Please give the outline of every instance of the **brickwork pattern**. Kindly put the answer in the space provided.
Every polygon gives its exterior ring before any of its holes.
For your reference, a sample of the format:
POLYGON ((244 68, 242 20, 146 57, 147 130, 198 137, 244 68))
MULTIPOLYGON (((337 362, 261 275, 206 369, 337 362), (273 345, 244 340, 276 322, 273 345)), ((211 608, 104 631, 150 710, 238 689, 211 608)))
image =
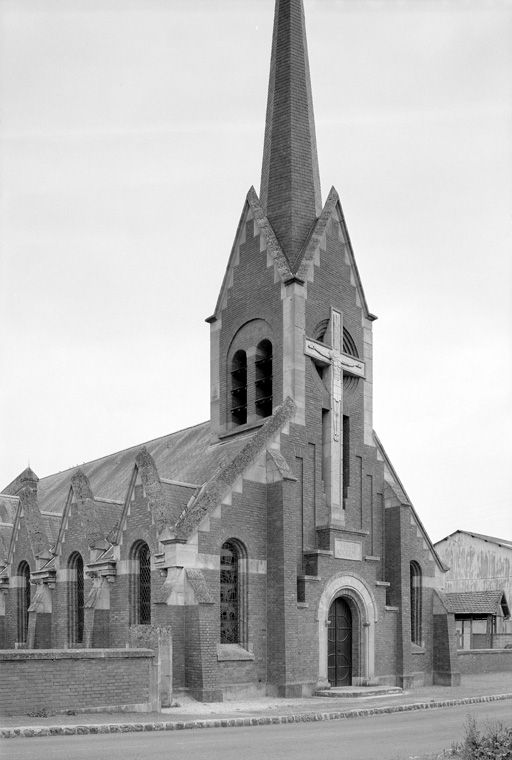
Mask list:
POLYGON ((150 705, 150 667, 154 656, 152 651, 142 649, 135 651, 94 650, 95 652, 75 650, 60 651, 56 650, 42 650, 38 652, 8 651, 0 652, 0 660, 2 667, 2 677, 0 681, 0 714, 13 715, 41 711, 60 711, 118 705, 150 705))

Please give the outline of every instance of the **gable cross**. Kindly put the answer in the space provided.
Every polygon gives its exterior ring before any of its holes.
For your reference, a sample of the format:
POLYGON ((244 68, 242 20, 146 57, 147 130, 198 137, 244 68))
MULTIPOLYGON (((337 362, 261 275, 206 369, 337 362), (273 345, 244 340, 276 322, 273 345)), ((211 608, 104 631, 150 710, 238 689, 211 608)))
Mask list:
POLYGON ((323 461, 324 483, 327 505, 329 512, 329 524, 341 526, 344 522, 343 499, 343 438, 342 427, 343 405, 343 374, 364 378, 365 374, 365 366, 363 362, 343 351, 343 320, 341 312, 331 308, 331 316, 325 336, 325 343, 305 338, 305 353, 319 366, 324 368, 324 380, 330 393, 330 409, 324 420, 323 441, 323 461))

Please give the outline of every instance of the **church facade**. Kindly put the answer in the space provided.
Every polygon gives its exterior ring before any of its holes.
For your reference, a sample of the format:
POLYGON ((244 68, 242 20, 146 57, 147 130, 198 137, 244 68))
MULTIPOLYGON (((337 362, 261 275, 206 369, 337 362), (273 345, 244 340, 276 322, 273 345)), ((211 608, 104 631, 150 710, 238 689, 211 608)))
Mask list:
POLYGON ((132 625, 168 626, 172 629, 174 686, 205 700, 217 700, 244 692, 298 697, 327 686, 387 684, 405 686, 434 682, 450 684, 456 680, 450 653, 453 622, 436 590, 443 566, 372 425, 372 315, 367 305, 338 194, 333 187, 322 204, 302 0, 276 0, 275 18, 260 195, 252 187, 247 194, 215 310, 208 320, 211 333, 211 421, 39 480, 31 469, 24 470, 0 495, 0 646, 39 648, 126 647, 132 625))

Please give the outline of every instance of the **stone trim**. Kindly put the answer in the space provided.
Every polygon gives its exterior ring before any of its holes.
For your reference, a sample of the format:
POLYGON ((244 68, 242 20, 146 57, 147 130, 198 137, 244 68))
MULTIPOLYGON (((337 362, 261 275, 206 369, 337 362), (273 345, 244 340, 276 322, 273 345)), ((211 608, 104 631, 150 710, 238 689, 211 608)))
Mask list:
POLYGON ((201 522, 208 514, 216 509, 229 490, 267 444, 295 414, 295 403, 291 398, 287 398, 283 404, 277 408, 273 414, 243 448, 221 471, 217 473, 204 485, 199 493, 178 519, 175 528, 176 538, 188 539, 201 522))
POLYGON ((254 661, 255 657, 254 653, 249 651, 238 644, 217 644, 217 659, 219 662, 228 661, 254 661))
MULTIPOLYGON (((268 725, 327 721, 368 717, 378 715, 425 710, 510 700, 512 699, 512 693, 482 696, 447 700, 436 700, 406 704, 340 711, 311 712, 281 715, 270 715, 246 717, 233 717, 209 719, 195 719, 184 721, 170 721, 90 724, 86 725, 56 725, 44 726, 38 725, 26 727, 0 728, 0 739, 23 738, 62 735, 113 734, 133 732, 173 731, 204 728, 248 727, 268 725)), ((129 710, 131 706, 123 706, 125 710, 129 710)))
POLYGON ((96 648, 92 649, 31 649, 0 650, 0 662, 7 661, 30 660, 87 659, 112 659, 141 658, 154 657, 156 653, 151 649, 144 649, 140 648, 132 649, 121 649, 96 648))
POLYGON ((361 621, 361 630, 353 633, 360 636, 360 653, 361 671, 357 677, 362 682, 371 681, 375 675, 375 625, 378 620, 378 608, 372 591, 363 579, 355 575, 340 573, 329 580, 326 584, 318 604, 317 620, 318 626, 318 647, 319 655, 318 664, 319 668, 318 683, 321 687, 328 683, 327 674, 327 623, 330 607, 335 598, 342 596, 349 597, 357 607, 361 621))

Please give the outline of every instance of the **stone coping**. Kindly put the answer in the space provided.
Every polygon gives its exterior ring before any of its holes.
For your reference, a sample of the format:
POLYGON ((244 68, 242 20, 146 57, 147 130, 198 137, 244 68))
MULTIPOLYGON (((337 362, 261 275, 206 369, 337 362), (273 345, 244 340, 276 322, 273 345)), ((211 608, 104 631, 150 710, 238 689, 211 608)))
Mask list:
POLYGON ((405 704, 357 709, 316 712, 294 713, 282 715, 275 715, 197 719, 177 721, 136 722, 124 723, 104 723, 84 725, 68 725, 32 726, 7 728, 0 728, 0 739, 36 737, 62 735, 106 734, 117 733, 167 731, 208 728, 242 727, 349 719, 361 717, 474 704, 512 699, 512 693, 482 696, 446 700, 435 700, 405 704))
POLYGON ((87 649, 64 649, 60 650, 52 649, 39 649, 35 650, 29 649, 0 650, 0 661, 47 660, 67 660, 71 659, 75 660, 92 659, 128 659, 155 657, 155 652, 151 649, 136 648, 110 649, 106 648, 102 649, 87 649))
POLYGON ((482 648, 480 649, 474 649, 464 650, 466 649, 457 650, 457 656, 466 656, 471 655, 475 656, 482 655, 512 655, 512 648, 499 648, 487 649, 482 648))

